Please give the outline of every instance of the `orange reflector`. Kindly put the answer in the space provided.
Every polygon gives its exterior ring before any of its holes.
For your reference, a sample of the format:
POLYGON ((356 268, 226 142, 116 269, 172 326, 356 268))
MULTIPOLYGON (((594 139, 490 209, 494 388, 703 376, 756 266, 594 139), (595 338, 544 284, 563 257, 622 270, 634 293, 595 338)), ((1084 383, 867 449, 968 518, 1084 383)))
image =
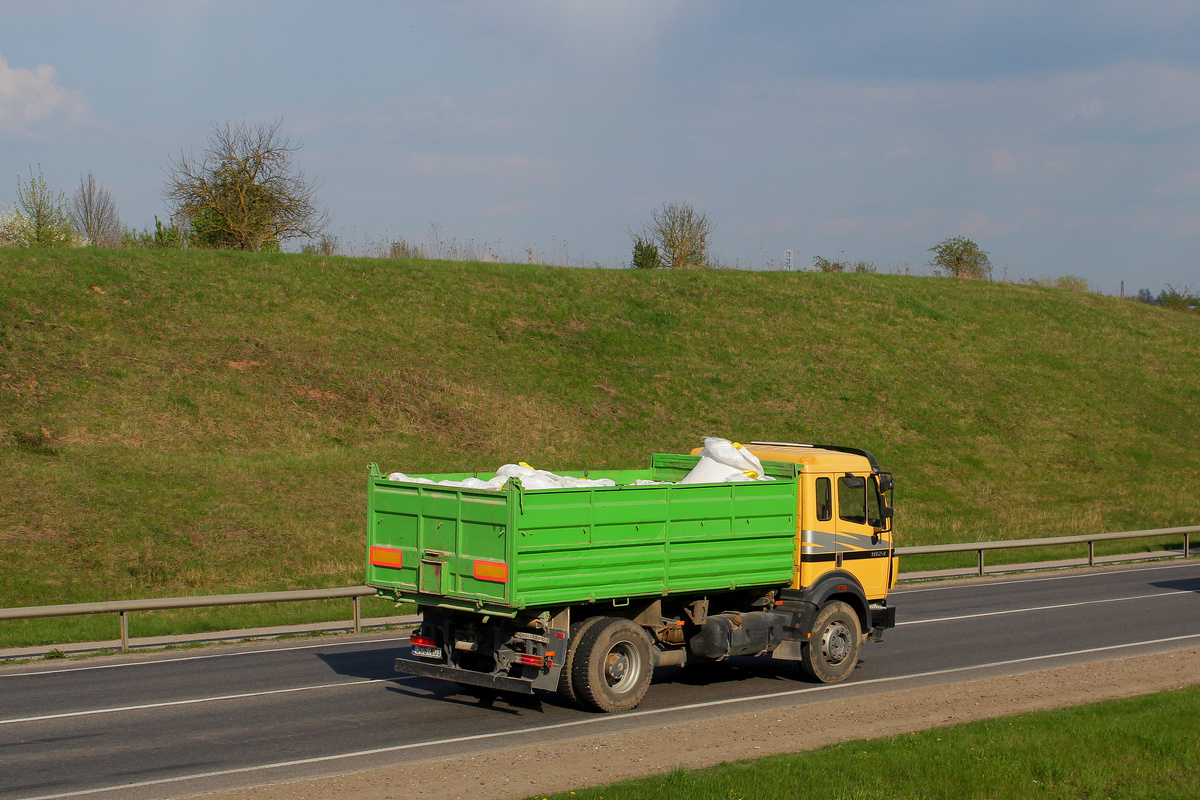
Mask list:
POLYGON ((508 582, 508 565, 505 563, 475 560, 473 564, 473 575, 476 579, 502 583, 508 582))
POLYGON ((369 552, 369 560, 372 565, 394 568, 400 568, 402 565, 402 551, 397 549, 371 546, 369 552))

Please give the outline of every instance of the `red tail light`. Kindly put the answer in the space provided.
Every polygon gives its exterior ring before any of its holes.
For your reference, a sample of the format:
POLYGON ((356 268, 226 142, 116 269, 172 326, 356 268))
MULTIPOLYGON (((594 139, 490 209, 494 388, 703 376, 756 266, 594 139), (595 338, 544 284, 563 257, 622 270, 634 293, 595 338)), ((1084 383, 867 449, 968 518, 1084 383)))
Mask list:
POLYGON ((428 647, 433 648, 437 647, 437 643, 435 639, 417 635, 410 635, 410 644, 420 647, 428 647))
POLYGON ((543 656, 522 654, 518 656, 518 661, 520 664, 532 666, 541 668, 544 662, 543 656))

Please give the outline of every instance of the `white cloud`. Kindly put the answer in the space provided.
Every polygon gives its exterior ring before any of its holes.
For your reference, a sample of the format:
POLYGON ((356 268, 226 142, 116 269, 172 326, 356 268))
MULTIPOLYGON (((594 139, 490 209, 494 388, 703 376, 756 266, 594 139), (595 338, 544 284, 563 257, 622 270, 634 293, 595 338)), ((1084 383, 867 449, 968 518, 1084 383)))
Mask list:
POLYGON ((82 93, 62 87, 58 82, 54 68, 46 64, 39 65, 32 69, 12 68, 4 58, 0 56, 0 133, 28 134, 38 123, 61 120, 77 123, 87 119, 88 107, 82 93))

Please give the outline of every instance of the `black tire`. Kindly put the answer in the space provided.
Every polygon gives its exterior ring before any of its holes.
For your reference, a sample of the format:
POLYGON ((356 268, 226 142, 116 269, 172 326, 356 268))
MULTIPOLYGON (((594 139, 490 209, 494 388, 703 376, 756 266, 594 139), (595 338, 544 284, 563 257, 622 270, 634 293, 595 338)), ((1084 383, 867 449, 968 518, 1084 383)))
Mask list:
POLYGON ((628 711, 639 705, 649 686, 653 669, 649 638, 640 626, 624 618, 604 618, 586 630, 580 641, 572 672, 573 690, 583 704, 602 712, 628 711))
POLYGON ((857 665, 862 640, 860 620, 852 608, 846 602, 834 601, 823 607, 818 613, 814 622, 811 638, 802 646, 801 671, 810 679, 823 683, 836 683, 845 680, 857 665))
POLYGON ((588 618, 571 624, 568 644, 558 684, 558 694, 571 704, 578 706, 580 702, 574 688, 574 681, 572 676, 573 668, 582 638, 591 627, 606 618, 597 616, 588 618))

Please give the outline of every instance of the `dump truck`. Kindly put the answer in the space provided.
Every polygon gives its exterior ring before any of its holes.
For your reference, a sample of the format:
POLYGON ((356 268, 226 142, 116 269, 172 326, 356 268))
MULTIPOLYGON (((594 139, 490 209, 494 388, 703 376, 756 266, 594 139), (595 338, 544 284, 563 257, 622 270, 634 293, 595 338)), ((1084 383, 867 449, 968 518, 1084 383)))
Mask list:
MULTIPOLYGON (((561 474, 584 479, 610 478, 616 486, 528 490, 514 477, 495 490, 387 478, 375 463, 369 466, 367 582, 385 599, 416 604, 422 621, 410 638, 411 654, 394 661, 397 673, 443 679, 484 692, 558 692, 570 703, 605 713, 633 709, 644 699, 654 669, 754 655, 794 661, 807 679, 828 684, 846 679, 858 663, 861 646, 895 625, 895 608, 887 602, 899 569, 892 544, 894 479, 868 451, 842 446, 756 442, 745 447, 762 461, 766 480, 678 484, 698 464, 700 454, 653 454, 649 470, 591 470, 561 474)), ((434 482, 492 478, 487 472, 413 476, 434 482)))

